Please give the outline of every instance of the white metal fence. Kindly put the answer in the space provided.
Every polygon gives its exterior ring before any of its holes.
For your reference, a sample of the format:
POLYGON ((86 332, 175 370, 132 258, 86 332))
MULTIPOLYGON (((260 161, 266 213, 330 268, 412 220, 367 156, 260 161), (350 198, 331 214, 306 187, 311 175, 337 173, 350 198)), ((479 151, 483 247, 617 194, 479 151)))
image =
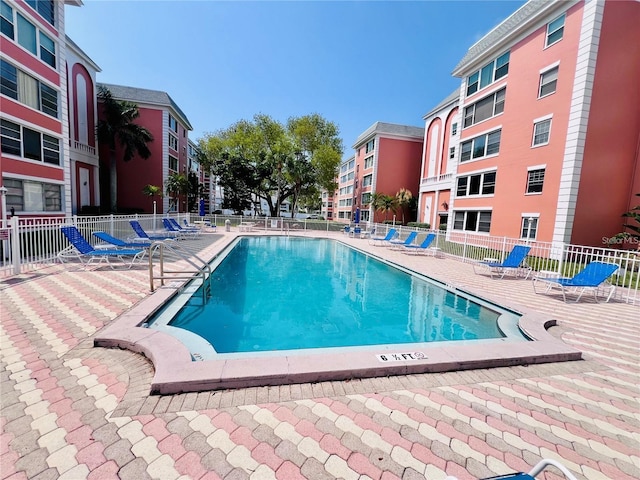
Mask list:
MULTIPOLYGON (((488 259, 503 260, 516 244, 528 244, 531 249, 526 261, 534 272, 568 277, 572 276, 592 261, 615 263, 620 267, 609 282, 617 286, 614 297, 619 301, 640 304, 640 251, 523 240, 503 237, 495 237, 454 231, 448 232, 382 224, 361 226, 364 233, 375 226, 375 235, 384 236, 390 228, 396 228, 403 239, 413 230, 420 232, 415 243, 420 243, 429 232, 437 235, 433 245, 440 255, 471 263, 488 259)), ((104 231, 118 238, 128 239, 135 236, 128 221, 137 219, 147 232, 164 231, 161 216, 137 215, 76 216, 65 218, 26 218, 12 217, 0 231, 0 278, 36 270, 56 262, 59 253, 70 246, 59 229, 61 225, 75 225, 90 243, 97 244, 97 239, 91 233, 95 231, 104 231)), ((314 219, 227 216, 214 215, 206 218, 220 230, 227 228, 253 229, 278 233, 292 233, 298 230, 324 232, 341 232, 346 224, 314 219)), ((201 221, 205 219, 182 214, 175 218, 181 223, 185 217, 188 221, 201 221)))

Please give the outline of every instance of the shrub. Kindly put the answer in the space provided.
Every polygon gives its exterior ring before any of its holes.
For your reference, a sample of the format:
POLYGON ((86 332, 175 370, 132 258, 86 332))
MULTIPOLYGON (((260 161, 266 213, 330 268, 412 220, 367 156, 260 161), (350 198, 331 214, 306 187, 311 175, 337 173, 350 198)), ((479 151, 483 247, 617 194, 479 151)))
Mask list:
POLYGON ((447 224, 445 223, 443 223, 439 225, 438 229, 442 231, 446 231, 447 229, 447 224))
POLYGON ((408 227, 421 228, 426 229, 430 229, 431 227, 432 226, 428 223, 413 222, 409 222, 407 225, 408 227))

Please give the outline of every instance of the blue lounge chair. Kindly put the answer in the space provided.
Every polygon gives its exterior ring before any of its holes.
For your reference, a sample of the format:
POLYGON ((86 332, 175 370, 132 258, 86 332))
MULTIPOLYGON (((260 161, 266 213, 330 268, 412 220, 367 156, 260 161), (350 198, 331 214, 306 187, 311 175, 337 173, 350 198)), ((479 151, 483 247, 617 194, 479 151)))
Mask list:
POLYGON ((77 257, 84 265, 88 265, 96 261, 100 262, 105 261, 113 268, 110 260, 115 258, 122 262, 126 265, 128 259, 128 269, 138 260, 142 259, 146 251, 143 249, 95 249, 82 235, 75 226, 64 226, 60 228, 62 232, 78 253, 77 257))
MULTIPOLYGON (((414 244, 406 245, 404 247, 404 253, 413 254, 423 254, 427 253, 436 236, 434 233, 429 233, 425 238, 422 243, 418 245, 414 244)), ((432 249, 431 251, 435 254, 435 250, 432 249)))
POLYGON ((151 241, 143 241, 129 242, 115 237, 105 232, 101 231, 97 231, 92 233, 95 237, 104 242, 110 244, 119 248, 134 248, 132 249, 148 248, 152 245, 151 241))
POLYGON ((176 235, 178 239, 183 239, 188 237, 195 238, 195 232, 189 232, 183 229, 178 225, 177 226, 168 218, 163 218, 162 221, 166 231, 172 233, 176 235))
POLYGON ((153 235, 151 236, 147 234, 138 221, 134 220, 130 220, 130 224, 139 239, 156 240, 162 241, 167 240, 176 240, 177 238, 176 234, 170 235, 153 235))
MULTIPOLYGON (((194 226, 181 226, 175 219, 171 218, 169 218, 169 222, 180 232, 186 233, 195 236, 199 236, 200 234, 200 230, 198 227, 194 226)), ((186 224, 186 218, 184 221, 185 221, 186 224)))
POLYGON ((530 275, 531 267, 525 264, 524 261, 529 252, 532 247, 525 245, 516 245, 503 262, 487 261, 479 262, 473 265, 474 271, 477 275, 477 268, 482 268, 485 272, 488 270, 492 278, 494 273, 501 274, 500 278, 503 278, 508 271, 513 271, 518 275, 522 269, 528 270, 525 279, 530 275))
POLYGON ((361 234, 361 238, 366 238, 371 239, 375 233, 376 227, 375 229, 375 226, 368 231, 362 232, 361 234))
POLYGON ((387 244, 387 246, 393 249, 401 249, 406 246, 411 245, 417 236, 418 232, 413 230, 404 240, 390 240, 387 244))
MULTIPOLYGON (((552 466, 559 470, 567 480, 577 480, 577 478, 562 464, 552 459, 543 459, 534 466, 528 473, 520 472, 496 476, 488 478, 484 478, 483 480, 536 480, 537 475, 543 472, 547 467, 552 466)), ((457 480, 457 477, 449 476, 444 479, 447 480, 457 480)))
POLYGON ((393 239, 398 236, 398 233, 396 229, 392 228, 388 231, 388 232, 386 236, 382 237, 372 237, 369 239, 369 243, 374 246, 380 246, 385 245, 385 244, 393 239))
POLYGON ((576 292, 579 292, 575 302, 578 302, 583 294, 588 290, 592 291, 596 302, 598 302, 597 294, 599 290, 609 290, 607 295, 606 302, 610 301, 615 289, 615 285, 605 284, 605 281, 610 277, 618 270, 619 266, 615 264, 600 262, 591 262, 585 266, 583 270, 570 278, 541 278, 535 277, 533 283, 534 293, 548 293, 555 287, 561 288, 563 299, 566 303, 566 291, 572 289, 576 292), (535 288, 539 281, 544 287, 544 292, 540 292, 535 288))

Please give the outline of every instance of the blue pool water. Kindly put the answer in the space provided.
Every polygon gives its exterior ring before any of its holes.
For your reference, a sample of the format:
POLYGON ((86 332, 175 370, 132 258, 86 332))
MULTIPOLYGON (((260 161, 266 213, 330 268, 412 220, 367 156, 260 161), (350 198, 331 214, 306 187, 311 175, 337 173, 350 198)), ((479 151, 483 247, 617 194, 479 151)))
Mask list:
POLYGON ((393 266, 334 240, 273 236, 241 238, 213 271, 212 296, 205 304, 201 295, 195 294, 189 297, 169 322, 169 326, 188 330, 207 340, 218 353, 253 352, 318 348, 504 338, 497 321, 501 315, 517 317, 498 308, 451 292, 442 285, 393 266))

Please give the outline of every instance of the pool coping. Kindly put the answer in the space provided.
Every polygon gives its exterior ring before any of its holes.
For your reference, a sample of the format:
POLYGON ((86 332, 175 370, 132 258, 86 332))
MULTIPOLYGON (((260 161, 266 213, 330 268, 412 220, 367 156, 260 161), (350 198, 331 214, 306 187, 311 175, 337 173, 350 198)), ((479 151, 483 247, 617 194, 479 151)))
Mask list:
MULTIPOLYGON (((125 312, 95 335, 94 346, 122 348, 143 354, 153 363, 155 371, 151 386, 151 394, 171 394, 246 387, 342 380, 383 376, 441 372, 577 360, 582 358, 581 352, 571 347, 552 335, 547 330, 558 323, 548 316, 470 288, 459 289, 467 293, 522 315, 519 321, 520 329, 533 341, 523 342, 511 342, 501 339, 480 341, 476 344, 468 342, 450 342, 439 345, 425 344, 423 359, 410 354, 408 359, 395 358, 390 364, 380 360, 378 355, 407 354, 413 352, 417 343, 406 347, 381 345, 358 348, 334 348, 311 353, 298 353, 266 356, 262 355, 194 361, 187 347, 177 339, 166 333, 141 326, 171 298, 182 290, 187 281, 177 284, 160 288, 125 312)), ((228 247, 236 237, 220 244, 220 252, 228 247)))

